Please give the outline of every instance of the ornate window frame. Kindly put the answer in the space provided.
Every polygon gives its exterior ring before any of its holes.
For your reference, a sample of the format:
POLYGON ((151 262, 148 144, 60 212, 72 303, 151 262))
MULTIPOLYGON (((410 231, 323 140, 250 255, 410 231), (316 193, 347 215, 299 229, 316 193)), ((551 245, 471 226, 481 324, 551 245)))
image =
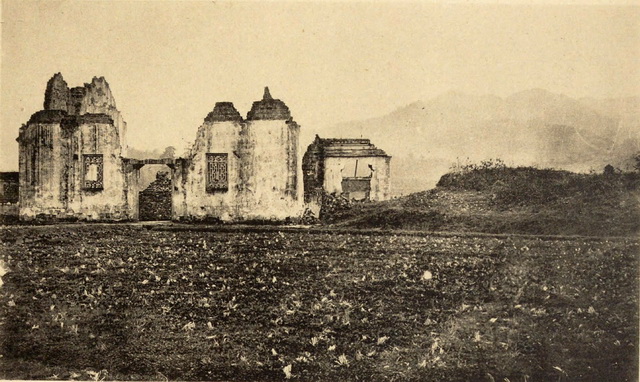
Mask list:
POLYGON ((206 191, 210 193, 228 191, 228 153, 206 153, 206 191))
POLYGON ((103 175, 104 165, 103 158, 103 154, 83 154, 83 188, 86 190, 101 190, 104 188, 103 175), (90 170, 90 165, 96 165, 97 167, 96 180, 86 178, 90 170))

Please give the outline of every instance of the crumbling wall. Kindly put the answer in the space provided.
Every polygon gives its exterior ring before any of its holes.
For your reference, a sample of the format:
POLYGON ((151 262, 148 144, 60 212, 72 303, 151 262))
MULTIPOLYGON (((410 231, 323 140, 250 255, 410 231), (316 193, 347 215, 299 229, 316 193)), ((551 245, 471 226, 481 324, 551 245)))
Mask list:
POLYGON ((79 217, 94 220, 121 220, 130 218, 130 212, 126 205, 124 177, 119 139, 116 128, 113 124, 101 123, 82 123, 72 135, 70 151, 73 162, 69 168, 70 172, 67 176, 69 184, 68 191, 68 209, 79 217), (103 156, 103 188, 95 190, 85 189, 84 178, 84 169, 82 161, 85 154, 98 154, 103 156))
POLYGON ((230 102, 218 102, 198 131, 197 137, 189 156, 177 161, 173 176, 175 185, 173 195, 174 219, 198 220, 217 219, 224 221, 263 220, 281 220, 302 215, 302 179, 300 165, 299 138, 299 126, 291 120, 289 110, 282 101, 272 98, 266 88, 263 100, 255 102, 245 122, 230 102), (207 189, 207 154, 227 156, 227 189, 207 189))
POLYGON ((17 220, 19 213, 19 208, 18 204, 19 196, 19 172, 0 172, 0 222, 4 222, 8 221, 17 220))
POLYGON ((121 155, 122 154, 120 129, 106 111, 114 112, 115 106, 105 81, 94 79, 93 85, 68 90, 61 75, 57 74, 49 81, 45 95, 44 110, 34 113, 29 121, 20 130, 18 140, 20 148, 20 215, 23 220, 38 218, 104 220, 118 220, 131 218, 131 214, 126 202, 126 188, 121 155), (92 169, 101 178, 88 188, 86 167, 92 169), (89 110, 98 113, 89 113, 83 102, 98 104, 98 96, 105 100, 97 107, 89 110), (88 90, 97 88, 95 95, 87 98, 88 90), (87 167, 85 161, 95 160, 95 165, 87 167))
POLYGON ((64 211, 64 205, 60 198, 60 190, 61 164, 58 159, 60 148, 59 144, 61 128, 59 122, 52 121, 48 124, 44 121, 32 123, 22 127, 20 131, 19 142, 20 194, 20 216, 28 219, 40 214, 56 215, 64 211))
POLYGON ((315 204, 319 205, 321 203, 324 192, 323 186, 324 182, 324 152, 318 136, 316 134, 316 139, 313 143, 309 145, 302 159, 302 167, 304 191, 304 202, 309 204, 315 204))
POLYGON ((115 99, 107 82, 104 77, 94 77, 90 83, 86 83, 82 86, 69 88, 61 73, 57 73, 48 81, 45 92, 44 109, 52 111, 56 110, 63 111, 69 115, 100 114, 106 114, 111 118, 118 131, 122 155, 126 155, 126 132, 127 126, 116 106, 115 99))
POLYGON ((20 190, 20 214, 23 219, 32 219, 37 217, 61 219, 118 220, 130 218, 124 193, 124 177, 120 153, 119 137, 116 128, 106 115, 92 120, 82 116, 63 119, 59 124, 29 124, 22 130, 20 138, 20 190), (103 156, 101 169, 102 189, 86 189, 85 184, 84 160, 86 154, 103 156))
POLYGON ((254 176, 250 178, 248 187, 252 201, 251 209, 248 213, 248 218, 281 220, 288 217, 299 216, 301 212, 303 199, 299 147, 299 126, 294 122, 261 120, 248 122, 248 137, 254 152, 248 165, 253 168, 254 176))
POLYGON ((322 195, 327 194, 345 195, 350 194, 358 199, 362 198, 374 201, 385 200, 390 197, 390 161, 391 157, 371 143, 369 139, 324 139, 316 136, 314 142, 308 146, 303 159, 303 164, 305 201, 312 210, 322 201, 322 195), (345 184, 348 189, 344 189, 345 184))
POLYGON ((299 143, 300 126, 292 119, 290 111, 284 102, 271 96, 269 89, 265 88, 263 99, 254 102, 247 116, 248 143, 253 151, 248 164, 255 174, 249 180, 249 188, 252 205, 248 217, 255 219, 266 219, 281 220, 290 217, 300 217, 303 211, 303 184, 302 179, 299 143))
POLYGON ((174 209, 173 214, 174 219, 201 220, 209 218, 217 218, 225 221, 238 219, 242 214, 243 207, 242 199, 243 185, 240 179, 240 154, 241 150, 239 146, 242 124, 235 121, 224 121, 212 122, 206 121, 198 130, 197 137, 188 160, 178 161, 173 174, 175 187, 173 194, 174 209), (226 154, 227 160, 227 190, 207 190, 207 153, 226 154))
POLYGON ((139 220, 139 194, 140 172, 140 166, 134 162, 138 161, 127 158, 122 158, 122 165, 124 180, 124 187, 123 192, 126 205, 129 216, 129 219, 135 220, 139 220))
POLYGON ((19 172, 0 172, 0 203, 17 203, 19 199, 19 172))
POLYGON ((161 172, 156 173, 156 180, 152 182, 149 186, 139 193, 139 220, 170 220, 172 216, 171 188, 172 184, 168 172, 161 172))
POLYGON ((62 110, 68 112, 69 94, 69 89, 61 74, 62 73, 56 73, 48 82, 46 87, 45 94, 44 104, 43 106, 44 110, 62 110))

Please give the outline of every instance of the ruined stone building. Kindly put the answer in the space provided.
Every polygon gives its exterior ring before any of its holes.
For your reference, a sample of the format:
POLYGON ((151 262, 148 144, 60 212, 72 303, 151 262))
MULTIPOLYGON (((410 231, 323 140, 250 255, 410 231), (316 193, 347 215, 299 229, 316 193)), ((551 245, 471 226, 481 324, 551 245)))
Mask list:
POLYGON ((289 109, 281 100, 272 98, 267 87, 262 100, 256 101, 244 120, 231 102, 218 102, 198 130, 196 140, 188 156, 177 161, 174 173, 173 214, 174 219, 203 219, 211 217, 227 220, 281 220, 302 215, 303 209, 303 194, 299 147, 299 126, 291 117, 289 109))
POLYGON ((19 215, 22 220, 38 218, 93 220, 218 220, 222 221, 283 220, 301 216, 307 203, 324 192, 343 194, 351 199, 368 200, 383 200, 389 197, 389 156, 365 139, 315 139, 302 160, 299 145, 300 126, 293 120, 289 109, 283 101, 273 98, 267 87, 261 100, 255 101, 244 119, 231 102, 218 102, 197 130, 195 142, 185 157, 176 159, 132 159, 126 157, 126 124, 117 108, 109 86, 102 76, 83 86, 70 88, 58 72, 47 83, 43 110, 36 112, 19 130, 19 215), (147 189, 141 190, 140 169, 151 164, 168 167, 147 189))
POLYGON ((129 194, 131 190, 123 172, 122 160, 126 129, 126 125, 116 107, 115 102, 105 78, 94 78, 91 83, 70 89, 59 72, 51 78, 47 84, 43 110, 34 113, 26 124, 20 128, 19 137, 20 217, 26 219, 37 217, 76 218, 96 220, 118 220, 131 218, 129 194))
POLYGON ((309 146, 303 158, 303 164, 305 199, 306 203, 317 203, 323 193, 343 195, 349 199, 376 201, 387 200, 390 195, 390 161, 391 157, 371 143, 369 139, 323 139, 316 135, 314 142, 309 146))

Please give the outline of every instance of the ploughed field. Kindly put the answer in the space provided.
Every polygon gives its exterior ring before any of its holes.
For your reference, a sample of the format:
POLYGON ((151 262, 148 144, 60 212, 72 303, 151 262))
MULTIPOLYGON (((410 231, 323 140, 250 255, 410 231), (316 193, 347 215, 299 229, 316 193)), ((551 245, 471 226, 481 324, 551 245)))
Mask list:
POLYGON ((638 239, 502 237, 353 232, 349 233, 271 229, 231 230, 175 230, 171 226, 152 229, 134 225, 68 225, 32 227, 8 227, 0 229, 0 253, 7 269, 0 292, 1 341, 0 378, 48 379, 315 380, 385 380, 564 381, 637 380, 638 318, 638 239))

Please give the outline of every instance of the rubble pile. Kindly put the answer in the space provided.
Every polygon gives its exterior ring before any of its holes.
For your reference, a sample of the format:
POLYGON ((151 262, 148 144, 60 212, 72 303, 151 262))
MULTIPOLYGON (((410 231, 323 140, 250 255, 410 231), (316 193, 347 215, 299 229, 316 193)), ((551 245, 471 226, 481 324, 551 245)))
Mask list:
POLYGON ((172 211, 171 200, 171 180, 166 172, 158 172, 156 175, 156 180, 149 185, 145 190, 139 193, 139 220, 143 220, 147 221, 152 220, 170 220, 172 211))
POLYGON ((345 197, 341 195, 337 195, 336 193, 329 194, 325 193, 322 198, 322 202, 319 215, 319 219, 323 222, 332 222, 338 219, 345 211, 349 211, 353 206, 352 201, 345 197))

